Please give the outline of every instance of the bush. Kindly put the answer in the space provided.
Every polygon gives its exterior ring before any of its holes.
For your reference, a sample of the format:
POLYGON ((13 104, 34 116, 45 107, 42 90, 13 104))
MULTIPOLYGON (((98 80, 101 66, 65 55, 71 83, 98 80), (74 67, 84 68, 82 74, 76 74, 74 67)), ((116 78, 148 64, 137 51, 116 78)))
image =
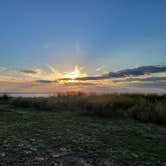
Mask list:
POLYGON ((0 98, 0 100, 4 101, 8 101, 10 98, 7 94, 3 94, 0 98))
POLYGON ((109 117, 125 117, 130 118, 144 122, 150 122, 160 124, 166 124, 166 97, 165 95, 161 96, 155 95, 136 95, 138 94, 127 95, 121 94, 123 95, 117 95, 113 94, 115 95, 109 95, 93 96, 89 96, 88 99, 84 105, 85 110, 84 108, 86 114, 93 115, 109 117))
POLYGON ((166 102, 159 102, 161 103, 157 103, 156 107, 155 110, 156 108, 156 112, 158 115, 158 123, 162 124, 166 124, 166 102))
MULTIPOLYGON (((19 107, 30 107, 34 108, 38 110, 46 110, 55 111, 70 110, 75 111, 75 110, 84 114, 95 116, 106 117, 116 117, 129 118, 137 120, 144 122, 150 122, 160 124, 166 124, 166 95, 159 96, 158 95, 124 94, 97 95, 93 94, 88 96, 81 93, 80 94, 72 93, 71 94, 67 93, 68 94, 60 94, 56 97, 54 96, 46 98, 38 97, 40 98, 25 98, 21 97, 17 98, 14 98, 9 102, 13 105, 19 107)), ((9 97, 4 95, 1 99, 7 101, 9 97)))

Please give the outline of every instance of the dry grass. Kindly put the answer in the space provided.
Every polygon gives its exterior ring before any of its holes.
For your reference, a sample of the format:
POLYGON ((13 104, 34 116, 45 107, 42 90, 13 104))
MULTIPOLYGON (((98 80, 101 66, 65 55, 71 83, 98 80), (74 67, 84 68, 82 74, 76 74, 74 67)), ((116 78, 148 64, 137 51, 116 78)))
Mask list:
POLYGON ((85 95, 81 93, 75 94, 67 93, 69 94, 60 94, 56 96, 45 98, 40 97, 38 98, 25 98, 21 97, 17 98, 10 98, 6 96, 1 96, 1 101, 5 101, 15 106, 20 107, 31 107, 40 110, 60 111, 65 110, 76 110, 82 113, 89 115, 95 116, 116 117, 129 118, 142 121, 143 122, 148 122, 166 125, 166 95, 160 96, 156 95, 124 94, 120 94, 94 95, 96 94, 89 95, 85 95))

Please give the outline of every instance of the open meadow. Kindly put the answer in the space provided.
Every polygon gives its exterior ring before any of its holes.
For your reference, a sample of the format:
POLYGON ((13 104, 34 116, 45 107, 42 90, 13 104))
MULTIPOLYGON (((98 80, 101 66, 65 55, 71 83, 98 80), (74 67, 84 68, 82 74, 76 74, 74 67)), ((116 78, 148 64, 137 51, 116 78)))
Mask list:
POLYGON ((33 165, 54 166, 58 165, 65 166, 107 166, 144 165, 155 166, 159 165, 163 166, 166 165, 166 107, 166 96, 146 95, 102 95, 98 96, 94 95, 87 96, 82 94, 76 94, 72 95, 67 94, 55 97, 43 98, 11 98, 7 96, 1 96, 0 101, 0 165, 33 165))

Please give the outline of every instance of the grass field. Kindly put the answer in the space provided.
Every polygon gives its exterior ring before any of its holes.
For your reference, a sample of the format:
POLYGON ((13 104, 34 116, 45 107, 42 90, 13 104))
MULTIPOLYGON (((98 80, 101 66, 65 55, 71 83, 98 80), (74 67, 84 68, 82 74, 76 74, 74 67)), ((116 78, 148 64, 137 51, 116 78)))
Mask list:
MULTIPOLYGON (((93 112, 93 116, 86 113, 89 105, 80 106, 80 104, 86 102, 76 98, 73 102, 73 97, 65 97, 63 96, 55 102, 55 98, 37 99, 28 98, 12 99, 5 98, 1 99, 0 106, 0 166, 17 165, 21 166, 25 165, 48 166, 54 166, 58 165, 65 166, 121 166, 125 165, 138 166, 142 165, 155 166, 159 165, 164 166, 166 165, 166 129, 164 125, 158 125, 156 123, 144 123, 141 121, 128 117, 124 118, 124 116, 99 116, 99 114, 95 115, 95 111, 93 112), (82 109, 85 113, 82 114, 82 109)), ((93 102, 89 97, 87 101, 93 102)), ((95 99, 99 104, 101 100, 99 101, 95 99)))

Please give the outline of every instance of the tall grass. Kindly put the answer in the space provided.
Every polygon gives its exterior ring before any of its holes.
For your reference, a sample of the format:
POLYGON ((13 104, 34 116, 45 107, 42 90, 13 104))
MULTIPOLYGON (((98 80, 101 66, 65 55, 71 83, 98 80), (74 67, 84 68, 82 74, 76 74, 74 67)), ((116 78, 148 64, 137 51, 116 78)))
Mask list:
POLYGON ((101 116, 112 117, 125 117, 134 119, 139 120, 143 122, 153 122, 159 124, 166 124, 166 95, 159 96, 157 95, 141 95, 135 94, 131 95, 127 94, 115 94, 113 95, 94 96, 90 96, 86 98, 86 102, 84 103, 85 109, 85 113, 87 114, 101 116))
MULTIPOLYGON (((137 120, 144 122, 148 122, 166 125, 166 95, 161 96, 153 94, 149 95, 133 94, 117 94, 97 95, 93 94, 89 95, 86 95, 82 93, 67 93, 65 94, 59 94, 56 96, 45 98, 39 97, 41 98, 25 98, 21 97, 17 98, 12 98, 7 102, 17 107, 31 107, 40 110, 60 111, 65 110, 76 110, 84 114, 95 116, 112 117, 116 117, 129 118, 137 120)), ((4 97, 1 97, 0 100, 4 100, 4 97)))

